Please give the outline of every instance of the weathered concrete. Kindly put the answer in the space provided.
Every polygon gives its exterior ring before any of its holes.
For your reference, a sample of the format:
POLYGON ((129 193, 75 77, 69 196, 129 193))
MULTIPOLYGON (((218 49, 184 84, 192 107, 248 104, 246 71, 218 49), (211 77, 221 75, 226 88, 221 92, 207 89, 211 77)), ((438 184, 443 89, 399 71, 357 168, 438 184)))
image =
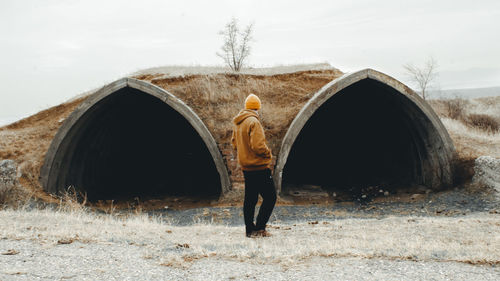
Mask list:
MULTIPOLYGON (((62 187, 58 178, 65 177, 68 171, 68 160, 66 154, 75 148, 75 144, 74 137, 87 126, 88 120, 91 120, 92 116, 102 104, 114 94, 125 89, 131 89, 136 90, 156 98, 160 100, 184 117, 199 135, 210 153, 220 178, 221 194, 227 191, 230 187, 230 182, 227 170, 215 140, 199 117, 184 103, 173 95, 162 89, 149 83, 143 81, 130 78, 124 78, 108 85, 102 88, 87 98, 65 121, 55 136, 45 157, 45 162, 41 169, 40 177, 40 181, 45 190, 51 193, 56 193, 67 187, 62 187)), ((106 138, 106 132, 99 133, 102 138, 106 138)))
MULTIPOLYGON (((291 150, 306 124, 313 116, 328 100, 345 92, 352 91, 352 86, 369 81, 378 92, 382 92, 390 99, 393 95, 398 100, 392 104, 402 107, 401 111, 405 118, 405 126, 410 127, 408 135, 411 135, 412 141, 420 143, 416 147, 415 165, 419 170, 419 183, 435 189, 450 185, 453 180, 453 161, 456 153, 452 142, 445 128, 436 114, 429 105, 408 87, 391 77, 371 69, 366 69, 351 74, 347 74, 327 84, 310 99, 297 115, 291 124, 283 140, 275 169, 274 180, 278 191, 282 190, 283 172, 291 150), (349 86, 351 90, 346 90, 349 86)), ((367 93, 370 89, 363 88, 367 93)), ((348 119, 341 122, 350 122, 348 119)), ((311 163, 303 163, 304 166, 311 163)), ((331 177, 335 176, 334 171, 331 177)), ((360 104, 364 100, 359 100, 360 104)))

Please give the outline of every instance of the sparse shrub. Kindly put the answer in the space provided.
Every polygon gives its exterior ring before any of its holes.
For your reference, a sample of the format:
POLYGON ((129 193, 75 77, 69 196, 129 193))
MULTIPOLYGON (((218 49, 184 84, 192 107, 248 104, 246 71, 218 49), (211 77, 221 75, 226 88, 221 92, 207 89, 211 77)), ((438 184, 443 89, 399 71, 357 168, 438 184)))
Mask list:
POLYGON ((59 196, 59 203, 58 210, 66 212, 77 212, 86 210, 85 206, 87 202, 87 198, 86 194, 82 194, 82 193, 77 191, 75 187, 69 186, 64 193, 59 196))
POLYGON ((463 118, 465 114, 466 103, 467 103, 465 99, 459 98, 452 98, 454 99, 450 99, 444 100, 445 105, 447 114, 448 117, 452 119, 459 120, 463 119, 463 118))
POLYGON ((498 132, 500 128, 500 124, 499 123, 496 119, 491 116, 484 114, 469 114, 464 120, 464 121, 468 126, 489 132, 498 132))
POLYGON ((29 186, 37 188, 41 188, 41 186, 38 179, 39 171, 41 165, 40 161, 27 160, 20 163, 19 167, 20 177, 24 182, 25 183, 29 186))

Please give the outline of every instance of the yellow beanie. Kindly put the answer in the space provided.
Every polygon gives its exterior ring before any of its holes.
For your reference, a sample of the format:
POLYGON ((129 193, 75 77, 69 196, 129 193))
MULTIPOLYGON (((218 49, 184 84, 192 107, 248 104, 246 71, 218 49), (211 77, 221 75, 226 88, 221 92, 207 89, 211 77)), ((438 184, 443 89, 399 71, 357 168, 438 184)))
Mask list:
POLYGON ((245 109, 249 109, 258 110, 261 108, 261 102, 259 98, 255 95, 253 94, 251 94, 246 98, 245 103, 245 109))

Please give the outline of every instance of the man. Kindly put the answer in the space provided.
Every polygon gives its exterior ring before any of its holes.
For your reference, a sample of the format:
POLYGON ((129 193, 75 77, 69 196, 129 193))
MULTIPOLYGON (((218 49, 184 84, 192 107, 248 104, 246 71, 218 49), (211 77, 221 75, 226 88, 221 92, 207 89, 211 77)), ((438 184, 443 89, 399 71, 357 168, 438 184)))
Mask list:
POLYGON ((266 144, 264 132, 261 124, 259 120, 259 115, 258 111, 261 107, 261 101, 256 95, 250 94, 245 101, 245 109, 240 111, 239 113, 233 120, 235 126, 232 135, 232 142, 233 148, 237 150, 237 154, 238 162, 243 171, 245 182, 244 217, 247 237, 266 237, 271 235, 265 229, 270 216, 274 207, 276 200, 276 191, 272 179, 270 167, 272 158, 271 151, 266 144), (262 196, 263 200, 255 225, 254 222, 254 215, 259 193, 262 196))

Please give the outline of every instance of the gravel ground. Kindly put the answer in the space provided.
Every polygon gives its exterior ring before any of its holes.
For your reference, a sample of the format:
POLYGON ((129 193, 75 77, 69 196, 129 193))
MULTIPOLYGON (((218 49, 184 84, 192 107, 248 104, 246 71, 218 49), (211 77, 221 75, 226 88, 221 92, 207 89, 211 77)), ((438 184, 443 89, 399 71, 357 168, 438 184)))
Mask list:
MULTIPOLYGON (((389 216, 445 216, 458 217, 478 212, 500 212, 500 202, 495 195, 483 192, 472 192, 461 189, 455 189, 441 192, 426 194, 416 194, 417 199, 401 202, 396 194, 385 202, 376 201, 363 203, 357 202, 342 202, 331 204, 284 206, 276 206, 270 219, 270 223, 280 223, 301 222, 315 220, 325 220, 349 218, 383 218, 389 216)), ((189 225, 202 222, 217 223, 234 226, 243 225, 243 214, 241 206, 228 206, 226 207, 205 207, 182 210, 168 209, 158 210, 149 212, 150 215, 160 216, 170 223, 177 225, 189 225)))
POLYGON ((133 245, 125 246, 112 243, 97 243, 85 244, 77 242, 68 245, 44 244, 27 240, 19 241, 1 240, 0 248, 17 248, 20 254, 12 255, 0 255, 0 280, 331 280, 335 279, 346 280, 500 280, 500 268, 487 265, 474 265, 452 262, 403 261, 399 260, 315 257, 294 266, 282 266, 278 264, 257 264, 249 260, 238 261, 226 260, 213 257, 193 261, 189 267, 159 265, 155 260, 148 258, 147 251, 144 247, 133 245))
MULTIPOLYGON (((4 215, 4 224, 8 225, 0 238, 0 280, 335 280, 500 280, 500 268, 493 250, 493 263, 472 259, 475 264, 450 261, 446 256, 451 254, 438 247, 430 256, 435 258, 421 258, 425 252, 416 260, 406 260, 404 253, 395 252, 394 258, 389 255, 370 254, 370 250, 360 250, 347 246, 346 255, 327 256, 306 254, 302 257, 279 261, 279 253, 271 254, 271 258, 267 259, 265 249, 274 244, 273 240, 258 241, 230 242, 211 254, 198 256, 209 249, 211 240, 196 245, 200 233, 187 232, 170 241, 159 236, 171 237, 185 226, 211 223, 205 226, 211 231, 223 231, 234 240, 238 241, 240 226, 243 240, 243 229, 242 206, 236 207, 211 207, 182 210, 158 210, 147 213, 165 223, 160 225, 153 224, 154 228, 135 231, 130 222, 115 234, 113 229, 122 226, 121 222, 112 227, 105 222, 101 225, 84 214, 74 226, 64 227, 69 221, 45 222, 41 219, 28 222, 29 214, 26 219, 8 220, 16 214, 4 215), (58 237, 75 238, 67 244, 58 242, 58 237), (177 242, 188 243, 192 247, 182 248, 177 242), (86 227, 90 230, 79 230, 80 226, 86 227), (228 230, 225 226, 237 226, 228 230), (245 253, 233 255, 239 250, 245 253)), ((284 241, 289 241, 291 231, 301 231, 313 235, 302 242, 291 240, 297 243, 311 243, 321 227, 336 229, 338 224, 344 226, 343 230, 331 236, 344 242, 350 239, 354 241, 367 240, 368 234, 357 231, 349 231, 349 224, 359 225, 358 220, 372 224, 380 221, 382 225, 394 219, 408 224, 397 231, 410 230, 413 224, 420 225, 414 230, 426 240, 433 241, 440 239, 419 224, 421 220, 437 221, 429 225, 438 227, 438 233, 447 236, 454 233, 459 237, 468 236, 468 229, 446 230, 445 219, 478 223, 470 228, 490 236, 485 243, 467 238, 456 241, 474 243, 470 246, 460 244, 459 248, 469 252, 469 246, 477 250, 481 247, 494 250, 500 243, 498 232, 499 223, 495 221, 500 211, 500 204, 493 196, 457 190, 419 195, 419 199, 406 202, 339 203, 324 205, 276 206, 270 221, 273 232, 284 241), (324 226, 322 221, 331 221, 324 226)), ((384 252, 391 252, 393 245, 383 245, 384 252)), ((227 241, 229 237, 214 236, 213 244, 216 239, 227 241)), ((282 250, 281 242, 276 241, 276 250, 282 250)), ((418 243, 416 253, 427 243, 418 243)), ((380 231, 382 236, 388 234, 392 229, 380 231)), ((487 252, 476 257, 492 257, 487 252)), ((306 237, 302 234, 294 234, 298 237, 306 237)), ((370 245, 378 241, 369 240, 370 245)), ((409 248, 408 253, 416 251, 409 248)))

